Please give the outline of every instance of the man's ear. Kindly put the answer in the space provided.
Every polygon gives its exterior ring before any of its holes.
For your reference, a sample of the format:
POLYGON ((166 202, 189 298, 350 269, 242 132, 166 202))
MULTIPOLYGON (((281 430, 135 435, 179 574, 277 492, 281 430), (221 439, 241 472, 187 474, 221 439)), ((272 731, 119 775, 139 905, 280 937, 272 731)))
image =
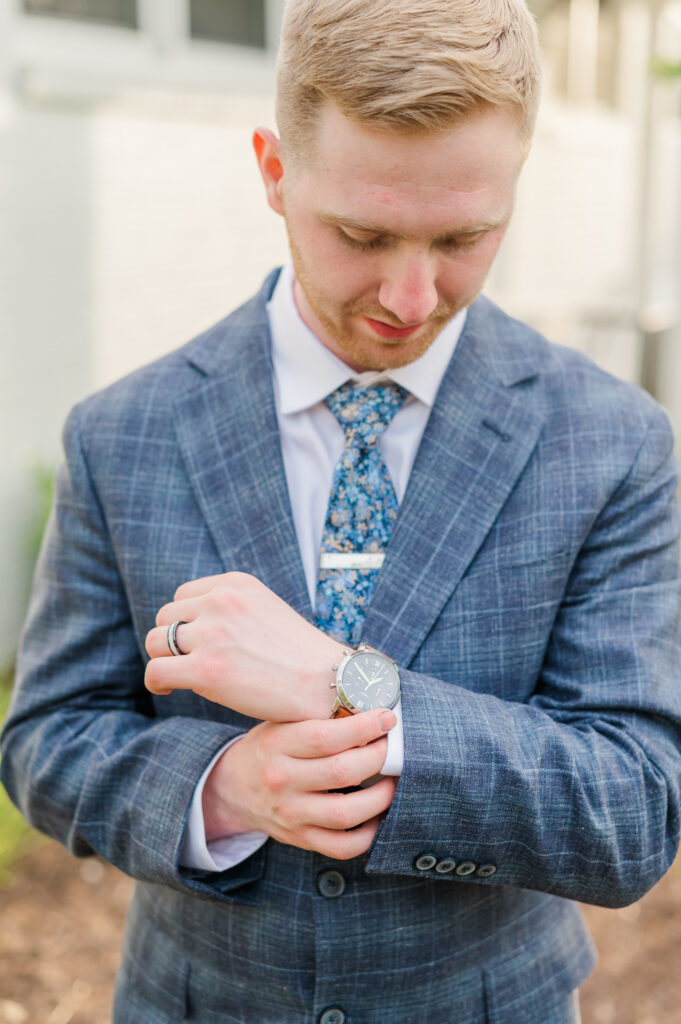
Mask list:
POLYGON ((281 159, 281 146, 280 141, 272 131, 266 128, 257 128, 253 136, 253 145, 261 175, 265 186, 268 203, 273 210, 283 216, 282 186, 284 171, 281 159))

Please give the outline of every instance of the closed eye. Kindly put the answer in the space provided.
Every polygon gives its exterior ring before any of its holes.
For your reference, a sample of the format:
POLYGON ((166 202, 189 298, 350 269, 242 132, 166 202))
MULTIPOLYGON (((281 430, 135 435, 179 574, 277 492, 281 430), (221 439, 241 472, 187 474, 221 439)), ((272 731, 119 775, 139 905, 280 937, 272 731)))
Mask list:
MULTIPOLYGON (((351 248, 365 252, 389 247, 400 240, 381 235, 370 238, 356 238, 339 227, 338 232, 342 241, 351 248)), ((442 250, 452 252, 464 252, 474 247, 485 235, 486 231, 477 232, 445 237, 435 240, 434 244, 442 250)))
POLYGON ((473 247, 483 238, 486 233, 484 230, 479 232, 471 233, 448 237, 440 239, 436 243, 440 248, 451 251, 464 251, 473 247))
POLYGON ((385 236, 379 236, 367 239, 358 239, 349 234, 340 227, 338 231, 341 240, 350 247, 362 251, 370 251, 376 249, 388 247, 389 241, 385 236))

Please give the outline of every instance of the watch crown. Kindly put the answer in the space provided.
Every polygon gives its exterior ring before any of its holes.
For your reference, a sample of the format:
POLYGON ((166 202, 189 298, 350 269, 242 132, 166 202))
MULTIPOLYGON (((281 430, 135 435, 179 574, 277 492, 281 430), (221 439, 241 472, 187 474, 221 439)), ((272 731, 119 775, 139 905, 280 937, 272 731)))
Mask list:
POLYGON ((336 672, 339 668, 339 664, 334 664, 332 667, 332 671, 336 672))

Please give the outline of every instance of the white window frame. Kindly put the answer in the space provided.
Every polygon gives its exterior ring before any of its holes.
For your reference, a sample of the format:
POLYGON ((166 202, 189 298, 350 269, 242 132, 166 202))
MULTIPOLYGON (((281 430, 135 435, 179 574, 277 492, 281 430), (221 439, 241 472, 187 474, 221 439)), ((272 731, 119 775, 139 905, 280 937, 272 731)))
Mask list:
POLYGON ((22 0, 0 0, 0 67, 0 78, 15 92, 28 97, 44 98, 108 96, 140 87, 189 89, 210 92, 248 91, 257 94, 271 93, 274 85, 274 64, 284 0, 266 0, 266 48, 193 39, 190 34, 190 0, 138 0, 138 28, 25 13, 22 0))
MULTIPOLYGON (((135 31, 135 26, 120 23, 115 20, 102 19, 96 18, 91 19, 78 17, 77 15, 53 13, 44 10, 30 11, 26 11, 26 0, 21 0, 19 7, 20 12, 30 18, 49 18, 60 21, 66 20, 71 22, 101 25, 105 27, 123 27, 135 31)), ((137 14, 139 14, 139 4, 138 0, 133 0, 133 7, 137 7, 137 14)))
MULTIPOLYGON (((268 25, 268 5, 267 0, 264 0, 264 35, 265 39, 264 44, 264 49, 267 49, 269 43, 271 46, 271 39, 269 39, 269 31, 271 26, 268 25)), ((209 40, 192 37, 192 41, 204 42, 208 42, 212 45, 231 45, 227 40, 209 40)), ((191 7, 191 0, 187 0, 186 6, 187 10, 187 22, 190 23, 191 17, 190 11, 191 7)), ((255 47, 260 51, 263 47, 255 47)), ((254 0, 248 0, 250 5, 254 0)))

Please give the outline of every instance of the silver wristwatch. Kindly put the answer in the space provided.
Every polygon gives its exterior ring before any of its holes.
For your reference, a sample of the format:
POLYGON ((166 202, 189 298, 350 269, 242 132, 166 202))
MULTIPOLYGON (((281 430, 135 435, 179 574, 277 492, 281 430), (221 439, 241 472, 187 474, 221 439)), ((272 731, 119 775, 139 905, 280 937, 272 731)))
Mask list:
POLYGON ((393 709, 400 699, 400 678, 396 663, 390 657, 361 642, 357 648, 346 652, 345 657, 332 668, 336 675, 330 686, 336 689, 337 694, 331 717, 337 718, 378 708, 393 709))

